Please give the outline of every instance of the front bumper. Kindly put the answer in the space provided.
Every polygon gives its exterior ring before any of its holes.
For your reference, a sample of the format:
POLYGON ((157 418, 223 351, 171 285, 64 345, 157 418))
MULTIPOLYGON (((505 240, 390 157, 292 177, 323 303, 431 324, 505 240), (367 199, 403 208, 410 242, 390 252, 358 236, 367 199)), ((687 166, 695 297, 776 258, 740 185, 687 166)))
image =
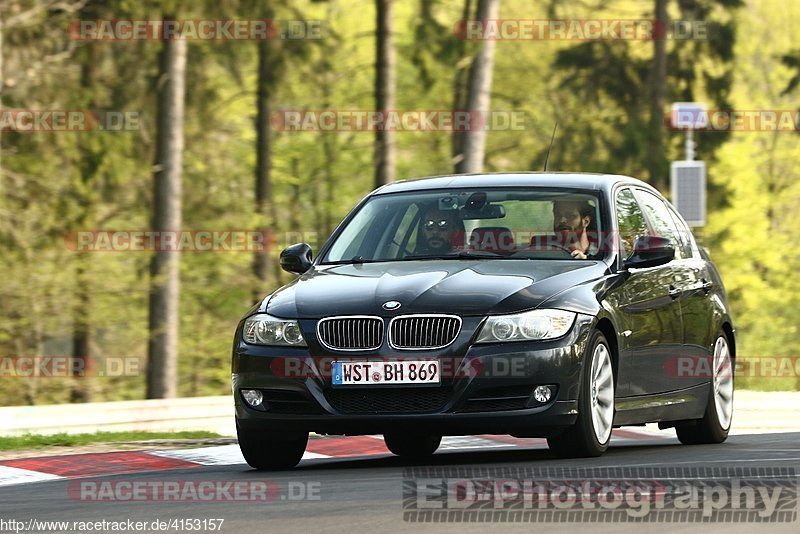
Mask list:
POLYGON ((309 348, 289 348, 254 346, 241 342, 241 328, 237 331, 232 360, 232 381, 237 423, 239 429, 259 431, 278 437, 309 432, 356 435, 406 431, 448 435, 493 433, 523 436, 546 436, 557 434, 576 420, 583 357, 594 317, 579 314, 576 323, 566 336, 552 341, 473 345, 472 340, 483 318, 465 318, 461 334, 450 347, 432 352, 398 351, 386 347, 367 353, 341 353, 328 351, 315 341, 314 320, 300 321, 309 348), (331 387, 330 362, 338 360, 370 361, 396 359, 440 359, 443 382, 437 387, 423 386, 331 387), (259 389, 265 392, 266 411, 252 408, 242 400, 241 389, 259 389), (547 403, 538 403, 528 394, 538 385, 556 386, 556 392, 547 403))

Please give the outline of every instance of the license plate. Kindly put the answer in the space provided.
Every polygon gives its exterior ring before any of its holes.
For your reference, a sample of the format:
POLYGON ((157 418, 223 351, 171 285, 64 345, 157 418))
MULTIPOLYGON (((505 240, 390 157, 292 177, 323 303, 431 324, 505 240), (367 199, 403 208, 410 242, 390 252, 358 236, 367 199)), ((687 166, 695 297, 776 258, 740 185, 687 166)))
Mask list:
POLYGON ((441 383, 440 372, 440 364, 439 360, 417 361, 404 360, 392 362, 347 362, 341 361, 332 363, 332 384, 336 386, 353 385, 409 384, 437 384, 441 383))

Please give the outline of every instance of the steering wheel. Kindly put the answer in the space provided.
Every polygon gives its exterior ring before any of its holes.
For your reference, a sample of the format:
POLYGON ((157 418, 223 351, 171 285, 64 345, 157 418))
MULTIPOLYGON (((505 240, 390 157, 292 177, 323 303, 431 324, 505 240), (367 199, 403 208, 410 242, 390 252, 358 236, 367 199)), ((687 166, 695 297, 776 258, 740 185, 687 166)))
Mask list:
MULTIPOLYGON (((544 253, 561 252, 567 257, 572 258, 573 251, 566 246, 555 242, 551 242, 540 245, 532 245, 527 249, 522 249, 513 255, 520 254, 524 255, 533 253, 535 258, 535 255, 544 253)), ((550 258, 557 259, 561 259, 558 257, 549 256, 550 258)))

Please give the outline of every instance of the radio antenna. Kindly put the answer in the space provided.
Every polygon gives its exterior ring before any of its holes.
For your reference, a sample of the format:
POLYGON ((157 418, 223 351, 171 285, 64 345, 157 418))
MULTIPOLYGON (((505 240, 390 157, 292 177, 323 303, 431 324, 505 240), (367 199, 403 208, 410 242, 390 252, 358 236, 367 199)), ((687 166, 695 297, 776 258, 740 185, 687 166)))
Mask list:
POLYGON ((544 165, 543 171, 547 171, 549 158, 551 150, 553 145, 556 132, 558 124, 557 120, 554 125, 554 128, 552 133, 550 145, 549 145, 545 160, 544 165))

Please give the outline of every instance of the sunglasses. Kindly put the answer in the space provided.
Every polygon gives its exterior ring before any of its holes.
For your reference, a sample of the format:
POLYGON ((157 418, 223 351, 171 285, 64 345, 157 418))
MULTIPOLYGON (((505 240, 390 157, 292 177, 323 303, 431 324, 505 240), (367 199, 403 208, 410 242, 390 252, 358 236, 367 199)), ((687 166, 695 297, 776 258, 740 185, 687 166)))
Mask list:
POLYGON ((446 220, 427 220, 424 224, 424 228, 428 230, 437 229, 442 229, 440 230, 448 229, 451 225, 450 221, 446 220))

